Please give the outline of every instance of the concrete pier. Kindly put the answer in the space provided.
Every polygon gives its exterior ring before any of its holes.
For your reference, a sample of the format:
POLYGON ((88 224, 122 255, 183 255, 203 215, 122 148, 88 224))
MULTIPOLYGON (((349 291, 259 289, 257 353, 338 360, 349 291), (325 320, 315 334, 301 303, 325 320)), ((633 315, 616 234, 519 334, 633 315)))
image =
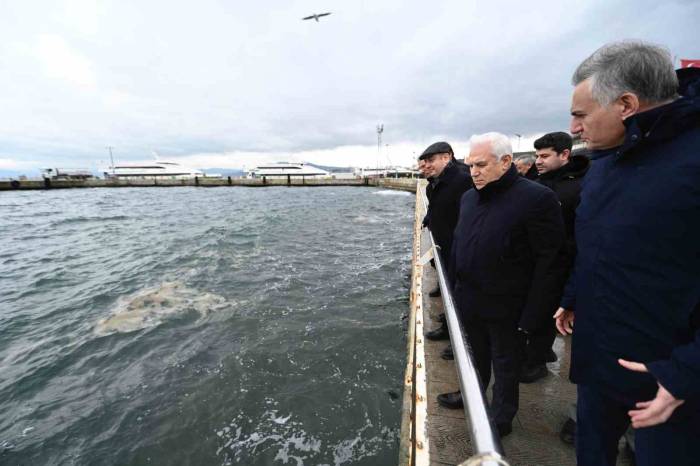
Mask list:
MULTIPOLYGON (((424 334, 440 326, 436 319, 443 311, 442 298, 429 298, 426 290, 432 290, 437 284, 437 274, 430 264, 421 265, 418 260, 431 246, 429 237, 419 225, 425 213, 421 202, 416 202, 416 208, 413 244, 413 261, 408 330, 407 361, 404 383, 403 416, 399 461, 399 465, 459 465, 474 455, 463 410, 450 410, 439 405, 436 400, 438 394, 459 390, 459 383, 454 361, 442 360, 440 352, 448 345, 449 341, 431 341, 424 338, 424 334)), ((558 435, 576 397, 576 387, 568 380, 571 337, 558 337, 554 345, 559 362, 548 364, 549 375, 534 384, 520 384, 520 407, 513 424, 513 432, 502 440, 506 460, 510 466, 572 466, 576 464, 574 447, 563 443, 558 435)), ((633 460, 625 448, 623 439, 620 444, 620 452, 617 465, 633 465, 633 460)), ((418 189, 424 189, 424 182, 420 182, 418 189)), ((492 396, 490 386, 486 397, 492 396)), ((481 462, 469 463, 478 466, 481 462)))
POLYGON ((264 178, 251 179, 245 178, 216 178, 200 177, 191 179, 99 179, 77 180, 8 180, 0 181, 0 191, 17 190, 75 189, 80 188, 109 188, 132 187, 180 187, 184 186, 207 187, 228 187, 232 186, 255 187, 284 186, 296 187, 307 186, 321 187, 326 186, 371 186, 415 192, 417 179, 401 178, 364 178, 342 179, 309 179, 298 177, 268 179, 264 178))

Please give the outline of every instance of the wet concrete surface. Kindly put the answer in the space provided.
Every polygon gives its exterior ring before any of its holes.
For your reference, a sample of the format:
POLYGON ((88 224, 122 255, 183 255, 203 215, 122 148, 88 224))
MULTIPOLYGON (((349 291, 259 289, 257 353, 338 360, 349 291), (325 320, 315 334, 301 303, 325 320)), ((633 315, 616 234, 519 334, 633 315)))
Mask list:
MULTIPOLYGON (((567 466, 576 464, 574 446, 563 443, 559 437, 559 433, 570 412, 576 397, 576 387, 568 379, 570 356, 570 337, 565 338, 558 336, 553 348, 559 358, 557 362, 547 364, 549 375, 531 384, 520 384, 520 407, 513 424, 513 432, 502 440, 506 458, 511 466, 567 466)), ((441 351, 448 345, 448 341, 432 341, 425 339, 425 350, 428 398, 428 428, 430 459, 432 465, 458 465, 473 455, 463 409, 452 410, 441 407, 436 400, 437 394, 459 390, 459 383, 454 362, 443 360, 440 356, 441 351)), ((443 310, 441 298, 429 298, 427 292, 436 286, 437 280, 435 271, 429 264, 423 268, 423 308, 425 333, 440 326, 436 319, 443 310)), ((633 465, 633 460, 621 440, 617 466, 633 465)), ((423 234, 422 247, 424 252, 429 246, 423 234)), ((486 396, 491 396, 490 386, 486 396)))

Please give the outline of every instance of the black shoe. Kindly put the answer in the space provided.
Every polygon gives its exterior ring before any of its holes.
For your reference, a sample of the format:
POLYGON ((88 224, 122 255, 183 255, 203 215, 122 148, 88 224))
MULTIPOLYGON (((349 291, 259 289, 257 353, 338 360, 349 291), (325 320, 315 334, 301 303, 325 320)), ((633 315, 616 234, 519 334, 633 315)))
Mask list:
POLYGON ((445 360, 453 360, 454 356, 453 351, 451 345, 445 348, 441 353, 441 358, 445 360))
POLYGON ((497 431, 500 437, 502 438, 508 435, 512 432, 512 423, 508 422, 510 423, 500 423, 496 425, 497 431))
POLYGON ((576 426, 576 422, 569 418, 564 424, 559 434, 561 441, 569 445, 573 445, 575 441, 576 426))
POLYGON ((542 378, 546 377, 549 373, 545 365, 543 364, 532 366, 527 366, 523 367, 520 377, 520 383, 532 383, 542 378))
POLYGON ((459 391, 455 392, 448 393, 442 394, 438 394, 437 399, 438 403, 442 406, 449 409, 459 409, 464 407, 462 398, 461 393, 459 391))
POLYGON ((545 359, 546 362, 548 363, 552 363, 557 361, 558 359, 558 357, 554 351, 550 349, 545 359))
POLYGON ((436 341, 441 340, 449 340, 449 332, 447 327, 444 323, 442 326, 434 330, 430 331, 425 334, 425 337, 430 340, 436 341))
POLYGON ((432 290, 428 293, 429 297, 439 297, 441 296, 441 292, 439 286, 439 285, 432 290))

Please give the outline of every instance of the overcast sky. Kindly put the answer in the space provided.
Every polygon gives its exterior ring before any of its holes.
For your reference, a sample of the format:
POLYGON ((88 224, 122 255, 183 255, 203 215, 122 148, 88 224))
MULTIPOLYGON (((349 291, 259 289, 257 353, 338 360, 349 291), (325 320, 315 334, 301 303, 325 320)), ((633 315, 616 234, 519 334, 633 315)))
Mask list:
POLYGON ((522 135, 521 150, 530 149, 532 138, 543 132, 568 129, 570 77, 577 64, 605 42, 633 37, 666 45, 677 58, 700 58, 700 1, 595 0, 557 1, 275 0, 249 2, 237 0, 160 1, 88 0, 0 1, 0 170, 18 170, 33 174, 42 166, 94 168, 110 162, 106 146, 113 145, 116 161, 150 160, 152 151, 197 167, 241 167, 272 160, 299 160, 332 165, 375 166, 377 162, 377 124, 384 124, 382 163, 408 164, 430 143, 443 139, 452 142, 459 156, 465 155, 470 134, 492 130, 522 135), (304 15, 332 11, 319 22, 300 20, 304 15))

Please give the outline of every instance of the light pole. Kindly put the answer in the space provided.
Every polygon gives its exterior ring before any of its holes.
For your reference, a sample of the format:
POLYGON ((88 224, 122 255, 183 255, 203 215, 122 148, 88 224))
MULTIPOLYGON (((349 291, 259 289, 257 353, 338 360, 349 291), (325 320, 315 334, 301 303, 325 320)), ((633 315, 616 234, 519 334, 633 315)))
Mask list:
POLYGON ((378 178, 379 176, 379 161, 381 153, 381 142, 382 134, 384 130, 384 128, 383 124, 378 124, 376 128, 378 138, 378 142, 377 165, 377 170, 376 172, 378 178))
POLYGON ((514 135, 518 137, 518 151, 520 151, 521 147, 520 148, 520 143, 522 135, 517 133, 514 133, 514 135))

